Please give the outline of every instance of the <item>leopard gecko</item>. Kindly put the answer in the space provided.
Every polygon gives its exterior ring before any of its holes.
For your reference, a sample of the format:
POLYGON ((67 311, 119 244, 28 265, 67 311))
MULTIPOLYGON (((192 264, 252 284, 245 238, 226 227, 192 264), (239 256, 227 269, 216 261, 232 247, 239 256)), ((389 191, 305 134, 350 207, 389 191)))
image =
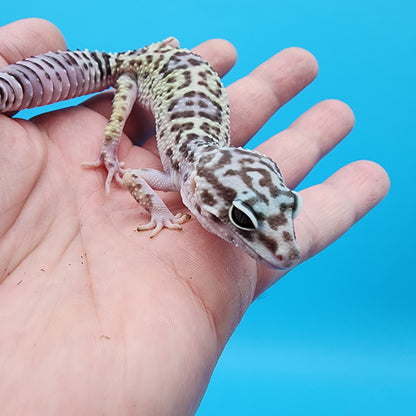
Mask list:
POLYGON ((88 167, 106 166, 107 174, 105 189, 108 194, 113 179, 129 190, 138 203, 150 213, 150 223, 138 226, 138 230, 151 230, 150 237, 155 236, 162 228, 181 229, 181 225, 190 219, 190 215, 172 214, 155 190, 180 192, 183 203, 204 228, 243 250, 256 260, 274 269, 289 269, 299 262, 300 249, 295 239, 293 220, 301 209, 301 199, 298 193, 287 188, 280 170, 271 159, 252 150, 230 146, 230 115, 226 92, 218 75, 208 63, 199 56, 181 47, 174 37, 139 49, 127 52, 110 54, 86 50, 50 52, 16 62, 0 70, 0 112, 11 114, 19 110, 47 104, 104 90, 112 86, 115 90, 111 115, 105 128, 102 146, 97 161, 82 164, 88 167), (128 169, 118 160, 117 151, 124 125, 133 105, 137 100, 152 111, 155 121, 157 144, 163 171, 145 168, 128 169))

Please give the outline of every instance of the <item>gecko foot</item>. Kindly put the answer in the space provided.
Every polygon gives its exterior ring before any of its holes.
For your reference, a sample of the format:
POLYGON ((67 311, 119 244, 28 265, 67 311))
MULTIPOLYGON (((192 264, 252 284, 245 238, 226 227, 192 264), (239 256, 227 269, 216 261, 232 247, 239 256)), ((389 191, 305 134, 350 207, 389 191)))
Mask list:
POLYGON ((152 238, 156 236, 163 228, 166 228, 176 230, 182 230, 181 224, 182 224, 190 220, 191 216, 188 214, 181 214, 179 213, 166 220, 159 220, 157 221, 152 219, 148 224, 138 226, 136 231, 141 231, 153 229, 149 237, 152 238))
POLYGON ((105 161, 105 157, 101 155, 96 161, 92 162, 83 162, 80 166, 87 168, 97 168, 104 165, 107 170, 107 177, 105 183, 105 192, 107 196, 110 192, 110 186, 113 179, 121 185, 123 184, 122 177, 124 172, 123 168, 125 164, 122 162, 118 162, 118 160, 112 161, 105 161))

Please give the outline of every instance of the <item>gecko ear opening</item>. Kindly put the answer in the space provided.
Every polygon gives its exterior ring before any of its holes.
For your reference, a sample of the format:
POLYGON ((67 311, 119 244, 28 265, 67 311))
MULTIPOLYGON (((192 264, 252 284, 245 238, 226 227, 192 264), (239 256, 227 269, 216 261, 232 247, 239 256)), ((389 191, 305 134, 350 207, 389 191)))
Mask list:
POLYGON ((244 230, 253 230, 258 228, 258 221, 252 209, 246 204, 242 201, 238 199, 233 201, 229 211, 229 216, 231 223, 235 225, 238 228, 244 230))
POLYGON ((292 212, 292 219, 294 219, 298 216, 301 211, 303 204, 303 200, 299 193, 295 191, 292 191, 292 192, 294 196, 294 204, 292 212))

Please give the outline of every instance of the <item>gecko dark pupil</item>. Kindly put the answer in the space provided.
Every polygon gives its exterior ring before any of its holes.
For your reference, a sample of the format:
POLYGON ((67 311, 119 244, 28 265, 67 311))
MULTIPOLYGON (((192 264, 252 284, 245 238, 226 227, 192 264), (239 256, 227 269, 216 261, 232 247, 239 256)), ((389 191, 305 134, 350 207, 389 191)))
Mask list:
POLYGON ((233 207, 231 214, 233 220, 235 224, 236 225, 242 228, 247 229, 255 229, 255 227, 253 223, 249 217, 242 211, 235 207, 233 207))

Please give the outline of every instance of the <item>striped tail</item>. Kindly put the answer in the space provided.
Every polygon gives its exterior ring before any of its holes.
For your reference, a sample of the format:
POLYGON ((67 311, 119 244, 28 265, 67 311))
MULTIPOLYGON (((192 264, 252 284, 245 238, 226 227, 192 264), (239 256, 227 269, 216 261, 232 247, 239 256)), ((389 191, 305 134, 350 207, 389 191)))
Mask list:
POLYGON ((97 52, 86 51, 65 51, 51 52, 22 60, 1 69, 0 74, 0 112, 12 112, 28 108, 37 107, 80 96, 104 90, 113 84, 113 76, 110 62, 113 55, 97 52))

